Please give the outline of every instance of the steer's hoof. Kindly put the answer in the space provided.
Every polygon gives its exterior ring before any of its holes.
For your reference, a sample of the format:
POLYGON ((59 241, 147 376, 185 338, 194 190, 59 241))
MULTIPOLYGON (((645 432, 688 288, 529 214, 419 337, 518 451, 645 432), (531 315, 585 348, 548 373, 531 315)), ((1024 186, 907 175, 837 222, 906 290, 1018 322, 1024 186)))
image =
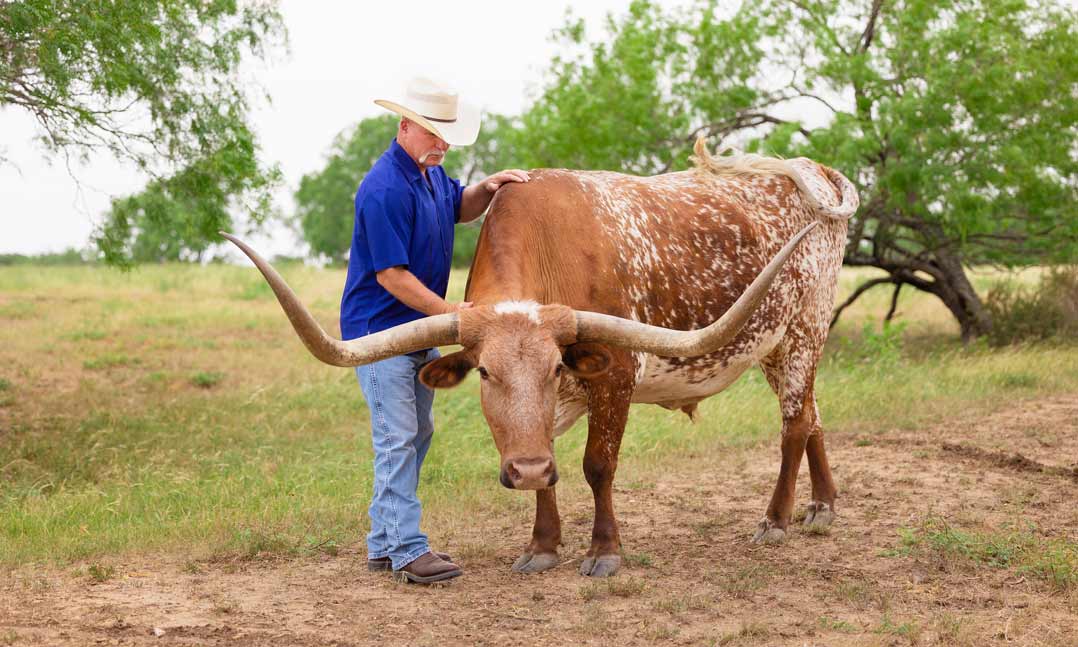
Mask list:
POLYGON ((512 571, 516 573, 536 573, 548 570, 555 567, 560 563, 556 553, 540 553, 536 554, 525 552, 515 562, 512 567, 512 571))
POLYGON ((825 528, 831 525, 836 515, 830 505, 824 502, 811 501, 806 509, 806 515, 802 525, 806 528, 810 527, 825 528))
POLYGON ((621 562, 621 556, 616 555, 604 555, 596 557, 586 557, 581 564, 579 571, 581 575, 593 577, 608 577, 614 575, 620 566, 621 562))
POLYGON ((759 523, 756 531, 752 539, 752 543, 757 544, 780 544, 784 542, 786 537, 786 533, 783 529, 776 526, 769 519, 765 519, 759 523))

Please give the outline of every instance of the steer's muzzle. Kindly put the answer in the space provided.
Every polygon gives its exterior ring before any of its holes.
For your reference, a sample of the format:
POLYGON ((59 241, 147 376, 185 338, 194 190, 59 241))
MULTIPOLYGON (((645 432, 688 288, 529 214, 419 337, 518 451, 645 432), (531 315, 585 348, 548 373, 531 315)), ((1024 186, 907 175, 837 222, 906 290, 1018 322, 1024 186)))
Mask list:
POLYGON ((552 458, 520 458, 506 460, 501 470, 500 481, 504 486, 511 489, 534 490, 543 489, 553 486, 558 481, 558 474, 552 458))

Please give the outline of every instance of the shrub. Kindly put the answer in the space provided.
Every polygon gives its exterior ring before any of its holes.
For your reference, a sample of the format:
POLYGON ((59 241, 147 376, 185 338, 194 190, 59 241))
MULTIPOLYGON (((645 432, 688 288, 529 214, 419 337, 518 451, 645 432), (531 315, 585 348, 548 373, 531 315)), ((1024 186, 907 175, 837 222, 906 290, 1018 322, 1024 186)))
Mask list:
POLYGON ((116 575, 115 567, 93 563, 88 567, 87 572, 92 581, 97 583, 101 583, 111 579, 116 575))
POLYGON ((992 317, 993 324, 988 336, 988 343, 996 347, 1023 341, 1037 341, 1056 337, 1069 338, 1078 338, 1078 266, 1063 266, 1054 268, 1034 288, 1024 288, 1007 282, 994 286, 986 295, 985 306, 992 317))
POLYGON ((899 363, 902 358, 904 332, 908 322, 884 322, 878 327, 873 321, 866 321, 862 328, 860 339, 842 339, 835 357, 841 361, 878 367, 889 367, 899 363))
POLYGON ((200 388, 209 389, 215 386, 223 379, 224 375, 218 372, 198 372, 191 377, 191 384, 200 388))

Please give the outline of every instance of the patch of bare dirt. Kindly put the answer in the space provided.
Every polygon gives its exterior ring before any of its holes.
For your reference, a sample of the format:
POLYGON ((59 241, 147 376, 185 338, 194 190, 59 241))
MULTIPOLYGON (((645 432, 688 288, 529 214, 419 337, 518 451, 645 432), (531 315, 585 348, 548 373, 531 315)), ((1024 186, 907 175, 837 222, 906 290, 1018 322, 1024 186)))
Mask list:
MULTIPOLYGON (((564 527, 563 565, 542 575, 522 576, 508 570, 530 533, 530 512, 475 519, 443 536, 436 547, 456 553, 466 576, 440 587, 397 585, 385 574, 368 574, 359 542, 336 556, 296 560, 189 565, 167 558, 145 561, 100 584, 68 571, 19 572, 0 586, 0 645, 475 645, 654 644, 779 645, 1074 645, 1078 635, 1078 593, 1018 570, 901 551, 900 529, 918 528, 926 518, 942 519, 956 527, 985 529, 1032 528, 1039 538, 1078 539, 1078 483, 1072 474, 1078 451, 1078 393, 1018 403, 992 415, 968 415, 916 432, 894 432, 868 438, 834 433, 827 438, 839 493, 838 518, 827 535, 794 530, 783 547, 754 547, 747 542, 765 507, 778 470, 778 443, 718 456, 696 457, 644 474, 623 465, 615 498, 624 546, 624 567, 615 579, 591 581, 576 574, 578 560, 590 542, 591 498, 580 488, 559 495, 564 527)), ((808 479, 804 463, 798 497, 807 500, 808 479)))

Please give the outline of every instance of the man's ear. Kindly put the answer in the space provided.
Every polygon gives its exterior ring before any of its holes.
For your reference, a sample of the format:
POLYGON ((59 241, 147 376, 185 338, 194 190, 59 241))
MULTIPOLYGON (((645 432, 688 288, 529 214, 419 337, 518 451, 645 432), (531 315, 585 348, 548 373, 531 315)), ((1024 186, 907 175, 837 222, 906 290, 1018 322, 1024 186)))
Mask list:
POLYGON ((435 389, 440 388, 450 388, 458 385, 475 365, 468 351, 458 351, 430 362, 423 366, 419 373, 420 381, 429 388, 435 389))
POLYGON ((578 377, 585 379, 595 378, 606 372, 612 361, 611 355, 605 345, 591 342, 580 342, 566 347, 562 355, 562 361, 571 372, 578 377))

